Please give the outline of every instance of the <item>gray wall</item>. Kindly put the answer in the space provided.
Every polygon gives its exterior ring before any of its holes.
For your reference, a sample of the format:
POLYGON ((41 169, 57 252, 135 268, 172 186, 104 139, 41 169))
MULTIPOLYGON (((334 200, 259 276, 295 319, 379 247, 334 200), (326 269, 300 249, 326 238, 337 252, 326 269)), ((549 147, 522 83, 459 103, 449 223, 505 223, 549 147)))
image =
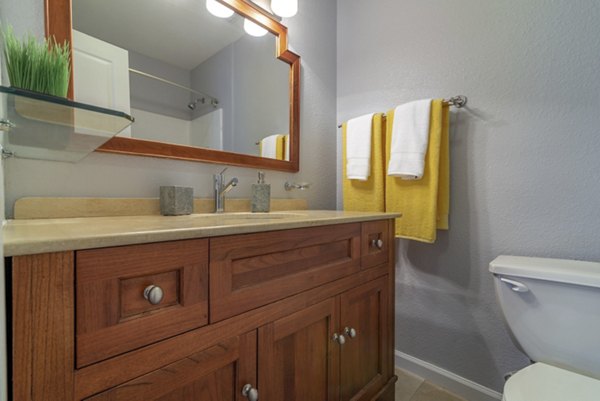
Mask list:
MULTIPOLYGON (((10 23, 13 27, 16 34, 20 36, 29 31, 33 34, 38 35, 43 35, 43 25, 31 27, 29 21, 32 18, 39 19, 43 18, 44 7, 36 7, 32 10, 33 4, 37 5, 38 0, 2 0, 0 3, 0 22, 3 27, 10 23)), ((7 390, 8 386, 7 369, 7 348, 6 293, 3 251, 3 239, 0 235, 0 401, 7 401, 8 397, 7 390)), ((3 222, 5 218, 5 190, 4 179, 5 161, 0 159, 0 220, 3 222)), ((0 79, 3 85, 9 84, 4 67, 4 57, 2 51, 0 57, 2 61, 0 79)))
POLYGON ((44 36, 44 23, 43 25, 44 11, 43 2, 38 0, 2 0, 0 3, 0 20, 3 24, 8 24, 12 25, 16 34, 20 36, 28 32, 39 37, 44 36), (31 24, 32 20, 41 21, 41 23, 31 24))
MULTIPOLYGON (((192 119, 192 111, 187 107, 193 96, 190 92, 138 74, 129 73, 130 83, 131 108, 139 109, 172 117, 188 120, 192 119)), ((136 52, 129 51, 129 67, 176 83, 189 88, 191 84, 191 72, 184 69, 136 52)))
POLYGON ((255 143, 268 135, 289 133, 289 87, 290 65, 275 58, 275 38, 268 33, 265 37, 257 38, 246 35, 233 44, 234 48, 234 97, 236 101, 234 105, 234 151, 244 153, 254 153, 258 151, 255 143), (267 119, 259 117, 268 115, 267 119))
MULTIPOLYGON (((267 181, 272 184, 273 197, 303 197, 308 199, 310 208, 321 209, 333 209, 335 205, 335 155, 336 71, 335 57, 336 41, 336 0, 303 0, 299 15, 283 22, 289 27, 290 46, 302 56, 301 87, 301 149, 300 172, 296 174, 277 172, 267 172, 267 181), (309 191, 288 193, 282 188, 285 180, 313 182, 309 191)), ((5 161, 5 189, 7 216, 11 216, 15 199, 26 196, 158 196, 158 186, 163 185, 184 185, 193 187, 197 196, 211 196, 211 186, 212 174, 221 170, 223 166, 199 163, 96 153, 76 164, 15 159, 5 161)), ((9 12, 4 15, 7 20, 39 35, 43 34, 43 1, 10 1, 9 12)), ((240 179, 240 185, 230 193, 230 197, 250 197, 250 184, 256 182, 256 169, 230 168, 226 175, 237 175, 240 179)))
MULTIPOLYGON (((229 45, 199 65, 191 71, 191 84, 194 89, 205 92, 217 98, 219 102, 219 107, 223 109, 223 148, 228 150, 233 148, 233 109, 234 105, 233 100, 233 71, 234 65, 233 46, 229 45)), ((193 114, 193 119, 212 111, 211 108, 203 107, 198 107, 193 114)))
POLYGON ((524 366, 528 361, 510 342, 497 305, 487 263, 500 254, 600 260, 598 237, 600 186, 600 66, 598 59, 600 52, 600 4, 595 0, 571 2, 554 0, 506 1, 444 0, 346 0, 338 1, 338 121, 372 111, 385 111, 398 104, 416 99, 464 94, 469 96, 469 109, 452 112, 451 143, 451 195, 450 232, 442 232, 434 246, 413 242, 402 244, 397 269, 396 349, 496 390, 502 389, 504 373, 524 366))
MULTIPOLYGON (((275 36, 269 34, 259 38, 245 35, 201 64, 192 71, 192 88, 212 94, 218 98, 223 111, 224 148, 231 151, 249 154, 257 154, 258 148, 255 143, 266 136, 274 134, 289 134, 289 65, 275 58, 275 36)), ((197 116, 212 110, 204 107, 197 116)))

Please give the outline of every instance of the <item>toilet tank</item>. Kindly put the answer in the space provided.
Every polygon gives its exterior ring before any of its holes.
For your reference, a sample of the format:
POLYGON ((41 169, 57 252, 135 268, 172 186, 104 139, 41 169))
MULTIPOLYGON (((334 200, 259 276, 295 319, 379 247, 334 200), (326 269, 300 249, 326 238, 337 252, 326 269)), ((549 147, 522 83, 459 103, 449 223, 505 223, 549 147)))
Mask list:
POLYGON ((566 260, 509 256, 500 256, 491 262, 489 270, 494 276, 497 297, 509 329, 517 346, 535 362, 542 362, 600 379, 600 263, 566 260))

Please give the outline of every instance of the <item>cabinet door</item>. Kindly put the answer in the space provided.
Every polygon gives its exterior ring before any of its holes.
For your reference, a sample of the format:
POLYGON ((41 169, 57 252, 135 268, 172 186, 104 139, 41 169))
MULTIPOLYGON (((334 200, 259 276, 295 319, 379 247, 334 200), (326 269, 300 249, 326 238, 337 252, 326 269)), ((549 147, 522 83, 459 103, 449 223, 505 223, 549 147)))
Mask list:
POLYGON ((355 401, 370 400, 386 383, 389 378, 390 372, 388 353, 393 351, 389 349, 388 340, 390 320, 388 314, 388 285, 386 277, 382 277, 341 294, 340 309, 341 313, 340 328, 347 339, 340 353, 341 394, 340 401, 355 401))
POLYGON ((259 328, 259 349, 258 366, 260 399, 271 401, 304 401, 308 400, 323 401, 337 401, 339 397, 339 344, 331 339, 338 321, 338 298, 332 298, 259 328))
POLYGON ((87 399, 87 401, 241 401, 248 400, 242 394, 242 389, 247 383, 256 388, 256 330, 244 335, 231 338, 203 351, 193 354, 186 358, 143 376, 87 399))
MULTIPOLYGON (((119 111, 130 114, 129 52, 126 50, 104 41, 76 30, 72 30, 72 49, 73 77, 74 97, 76 101, 119 111)), ((131 137, 131 131, 129 127, 117 135, 121 137, 131 137)), ((79 117, 76 110, 75 118, 79 117)))

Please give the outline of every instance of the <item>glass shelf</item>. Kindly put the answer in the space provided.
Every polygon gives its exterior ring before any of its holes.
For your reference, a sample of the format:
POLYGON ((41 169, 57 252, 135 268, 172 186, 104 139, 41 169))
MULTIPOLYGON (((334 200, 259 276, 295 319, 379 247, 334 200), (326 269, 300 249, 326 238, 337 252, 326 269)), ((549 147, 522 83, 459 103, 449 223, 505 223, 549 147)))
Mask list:
POLYGON ((3 154, 21 158, 75 162, 79 161, 133 123, 133 118, 125 113, 76 102, 67 99, 15 88, 0 86, 0 132, 3 154))

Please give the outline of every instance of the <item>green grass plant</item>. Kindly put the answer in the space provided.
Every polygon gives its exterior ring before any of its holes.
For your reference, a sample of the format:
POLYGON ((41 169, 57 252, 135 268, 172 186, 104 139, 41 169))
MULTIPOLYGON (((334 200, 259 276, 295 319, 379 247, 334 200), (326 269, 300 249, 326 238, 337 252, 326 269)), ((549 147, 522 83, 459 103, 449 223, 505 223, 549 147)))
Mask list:
POLYGON ((70 78, 70 50, 69 45, 66 41, 62 44, 57 44, 53 36, 41 42, 29 33, 22 41, 15 37, 12 27, 10 26, 3 30, 4 46, 4 52, 7 70, 11 86, 24 89, 56 96, 66 97, 70 78))

